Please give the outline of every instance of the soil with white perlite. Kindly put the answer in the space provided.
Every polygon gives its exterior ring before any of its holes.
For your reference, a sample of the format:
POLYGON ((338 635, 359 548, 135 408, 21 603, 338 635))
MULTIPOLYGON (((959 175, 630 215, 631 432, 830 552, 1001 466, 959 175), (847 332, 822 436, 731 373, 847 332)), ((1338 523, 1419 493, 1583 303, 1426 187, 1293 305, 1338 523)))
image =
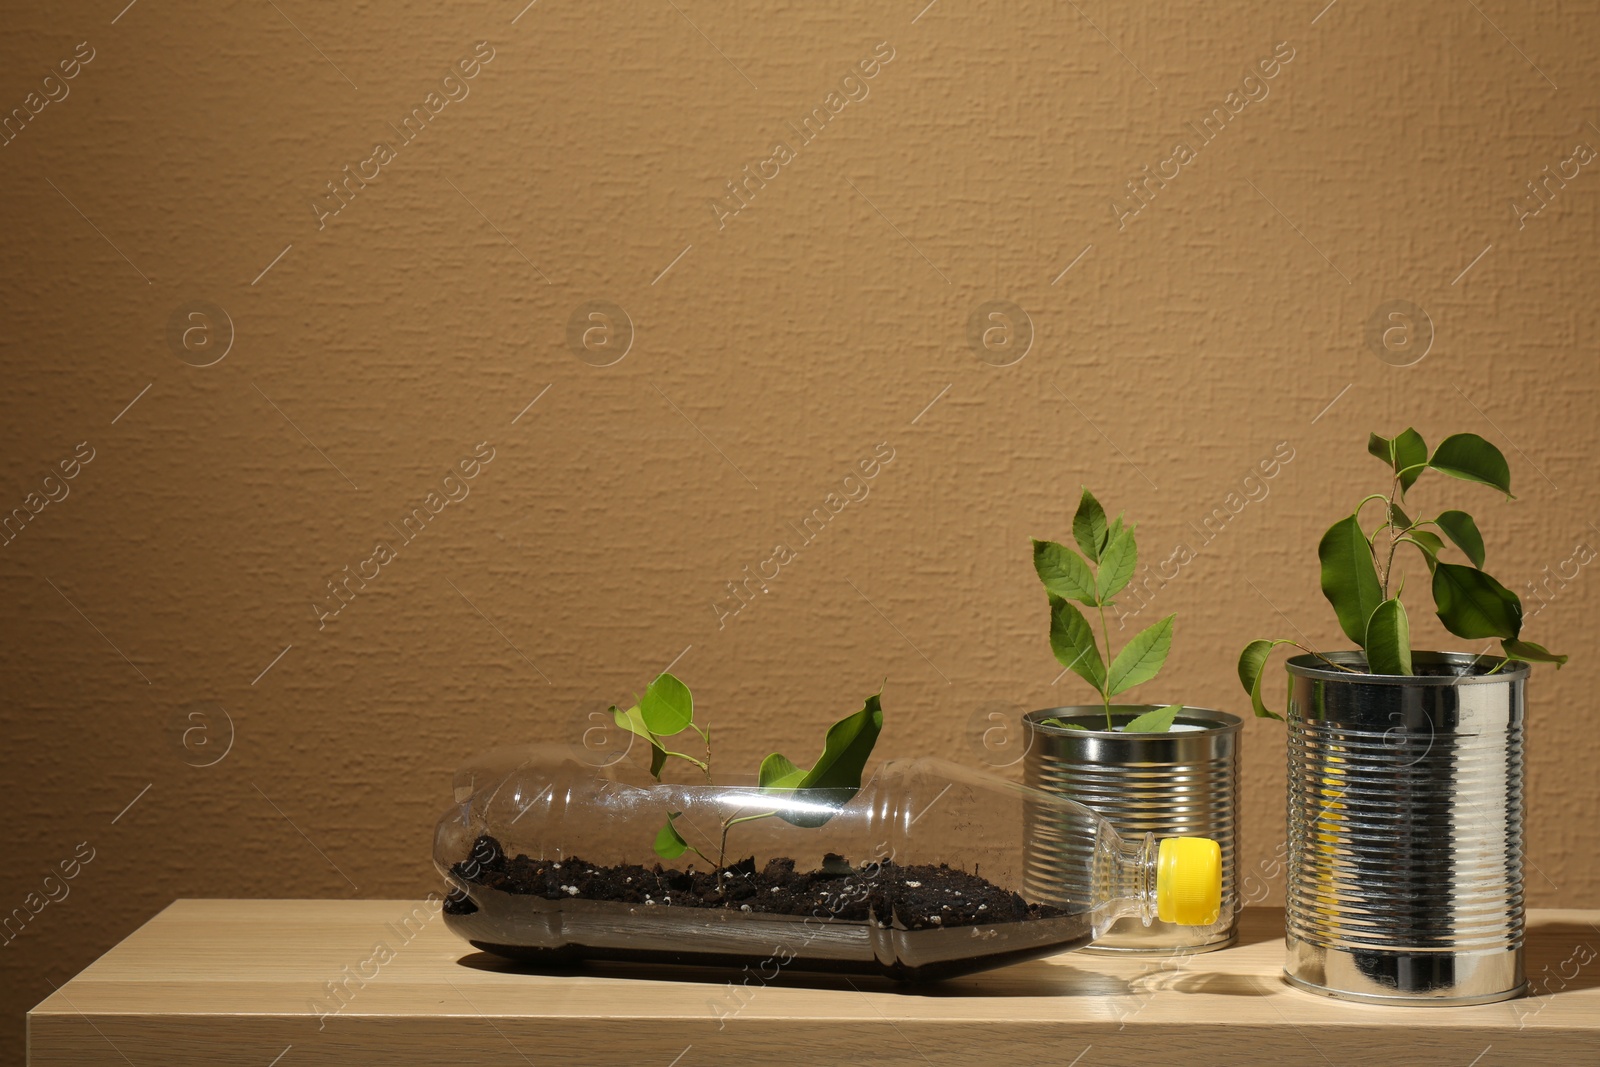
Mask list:
MULTIPOLYGON (((452 868, 465 881, 510 894, 556 900, 575 898, 669 908, 714 908, 792 916, 825 916, 845 921, 874 921, 887 927, 892 920, 910 931, 1053 918, 1067 913, 1049 905, 1035 904, 978 876, 943 865, 901 865, 887 861, 855 865, 830 853, 820 870, 797 871, 794 859, 774 858, 758 870, 752 857, 716 870, 678 869, 657 865, 596 865, 576 856, 534 859, 522 854, 510 858, 496 839, 484 835, 476 840, 471 858, 452 868)), ((470 914, 476 907, 466 898, 452 894, 444 908, 451 914, 470 914)))

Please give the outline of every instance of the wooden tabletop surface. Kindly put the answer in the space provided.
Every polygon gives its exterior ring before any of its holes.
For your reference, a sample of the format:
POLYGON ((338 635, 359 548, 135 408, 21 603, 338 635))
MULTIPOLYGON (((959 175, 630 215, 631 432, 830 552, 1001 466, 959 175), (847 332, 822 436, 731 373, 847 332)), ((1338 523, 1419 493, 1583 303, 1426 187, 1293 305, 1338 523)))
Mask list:
POLYGON ((1455 1065, 1600 1065, 1600 911, 1538 911, 1529 916, 1528 971, 1535 993, 1524 1000, 1467 1008, 1387 1008, 1344 1003, 1294 990, 1282 982, 1282 912, 1247 908, 1237 947, 1181 959, 1121 958, 1071 953, 925 987, 900 987, 886 981, 782 974, 771 983, 726 972, 616 966, 562 974, 524 974, 450 935, 434 904, 401 901, 179 900, 29 1013, 30 1064, 199 1064, 250 1067, 388 1064, 616 1064, 631 1067, 696 1067, 707 1064, 1052 1064, 1069 1067, 1133 1064, 1455 1065))

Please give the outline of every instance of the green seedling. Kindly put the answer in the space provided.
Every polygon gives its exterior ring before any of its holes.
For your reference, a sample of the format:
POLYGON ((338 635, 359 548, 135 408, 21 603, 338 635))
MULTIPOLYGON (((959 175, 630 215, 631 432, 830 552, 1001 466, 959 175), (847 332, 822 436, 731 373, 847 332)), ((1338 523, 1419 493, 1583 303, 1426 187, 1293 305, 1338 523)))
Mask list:
MULTIPOLYGON (((1462 510, 1445 510, 1430 518, 1413 519, 1407 512, 1406 494, 1428 470, 1497 489, 1512 500, 1509 465, 1500 449, 1476 434, 1464 433, 1447 436, 1430 455, 1424 439, 1413 427, 1390 439, 1370 433, 1367 451, 1390 469, 1390 491, 1369 494, 1325 532, 1318 546, 1323 594, 1332 606, 1342 631, 1364 651, 1369 674, 1414 675, 1409 618, 1401 598, 1405 583, 1397 557, 1406 544, 1427 569, 1435 613, 1449 633, 1466 639, 1499 639, 1503 656, 1490 673, 1513 661, 1565 663, 1568 658, 1520 638, 1523 615, 1520 599, 1484 570, 1485 544, 1474 518, 1462 510), (1381 502, 1377 524, 1369 534, 1362 525, 1363 512, 1374 502, 1381 502), (1448 541, 1468 562, 1460 563, 1441 558, 1448 541)), ((1341 670, 1364 673, 1333 661, 1297 641, 1260 639, 1250 642, 1241 653, 1237 673, 1258 717, 1283 718, 1265 707, 1260 691, 1268 657, 1278 645, 1291 644, 1341 670)))
MULTIPOLYGON (((809 768, 802 768, 778 752, 763 758, 758 771, 758 791, 775 797, 802 797, 816 802, 787 808, 777 803, 772 811, 732 816, 723 821, 716 861, 686 840, 675 824, 682 812, 670 813, 654 839, 654 852, 664 860, 674 860, 691 851, 720 872, 725 868, 728 833, 736 825, 776 817, 801 827, 820 827, 860 790, 862 773, 882 728, 881 691, 866 698, 862 709, 835 722, 826 733, 822 753, 809 768)), ((651 744, 651 775, 659 782, 668 759, 677 759, 696 767, 709 785, 711 781, 712 746, 710 729, 695 724, 693 699, 687 686, 670 673, 655 678, 635 705, 625 710, 614 706, 610 710, 617 724, 651 744), (675 738, 690 730, 702 740, 703 759, 673 749, 675 738)))
MULTIPOLYGON (((1106 610, 1115 604, 1114 597, 1127 586, 1137 567, 1136 529, 1120 516, 1108 524, 1103 507, 1085 487, 1073 519, 1073 536, 1081 552, 1052 541, 1032 540, 1034 568, 1047 592, 1050 610, 1050 645, 1057 660, 1097 689, 1105 709, 1107 730, 1115 730, 1111 710, 1112 698, 1157 676, 1170 650, 1175 615, 1169 615, 1132 637, 1113 659, 1106 610), (1076 603, 1097 610, 1105 644, 1103 656, 1090 623, 1076 603)), ((1182 707, 1175 703, 1146 713, 1123 725, 1122 732, 1167 732, 1182 707)), ((1046 724, 1078 729, 1084 728, 1058 719, 1044 719, 1046 724)))

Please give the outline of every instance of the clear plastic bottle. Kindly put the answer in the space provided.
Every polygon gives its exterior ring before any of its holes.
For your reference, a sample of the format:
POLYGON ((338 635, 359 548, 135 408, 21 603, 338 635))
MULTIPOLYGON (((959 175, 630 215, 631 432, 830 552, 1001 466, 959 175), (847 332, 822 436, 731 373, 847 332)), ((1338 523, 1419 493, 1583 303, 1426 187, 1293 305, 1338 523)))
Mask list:
POLYGON ((754 785, 664 785, 642 777, 627 763, 598 768, 581 748, 504 750, 457 772, 456 804, 437 825, 433 858, 453 890, 444 908, 447 926, 480 950, 546 965, 568 966, 585 960, 735 966, 874 974, 915 981, 948 977, 1082 947, 1126 915, 1200 925, 1215 921, 1220 899, 1220 853, 1214 841, 1192 838, 1124 840, 1090 808, 934 758, 887 762, 854 794, 764 792, 754 785), (1041 833, 1079 835, 1091 842, 1080 870, 1058 871, 1045 899, 1022 894, 1031 839, 1041 833), (658 838, 673 851, 668 816, 688 851, 667 861, 656 851, 658 838))

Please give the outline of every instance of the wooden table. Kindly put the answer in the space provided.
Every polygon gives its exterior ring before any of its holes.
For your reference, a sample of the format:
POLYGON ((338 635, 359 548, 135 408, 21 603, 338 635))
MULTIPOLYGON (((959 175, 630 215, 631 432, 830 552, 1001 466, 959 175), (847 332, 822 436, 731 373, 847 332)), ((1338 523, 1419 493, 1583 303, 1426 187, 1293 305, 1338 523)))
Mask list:
POLYGON ((1239 946, 1182 960, 1122 959, 1070 953, 924 988, 900 988, 883 981, 783 975, 776 983, 730 987, 728 972, 613 967, 563 975, 524 974, 456 939, 429 905, 395 901, 181 900, 165 910, 29 1013, 30 1064, 199 1064, 249 1067, 388 1064, 617 1064, 632 1067, 695 1067, 706 1064, 1049 1064, 1338 1065, 1585 1065, 1600 1061, 1600 911, 1542 911, 1530 919, 1528 969, 1540 995, 1510 1003, 1454 1009, 1384 1008, 1343 1003, 1293 990, 1281 980, 1281 911, 1247 909, 1239 946))

